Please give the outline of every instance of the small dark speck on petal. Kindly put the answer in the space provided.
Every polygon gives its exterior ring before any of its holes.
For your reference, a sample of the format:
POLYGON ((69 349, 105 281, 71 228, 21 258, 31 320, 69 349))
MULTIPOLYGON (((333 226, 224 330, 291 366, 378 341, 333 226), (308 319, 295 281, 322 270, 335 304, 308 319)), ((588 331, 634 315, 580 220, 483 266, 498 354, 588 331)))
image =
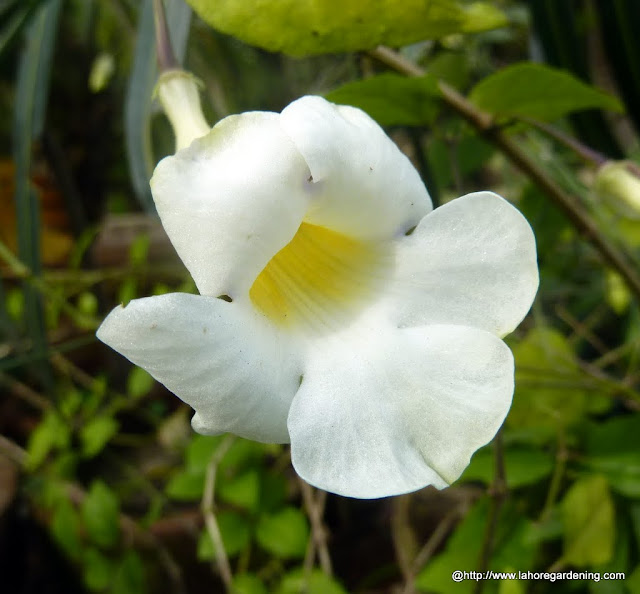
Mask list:
POLYGON ((203 334, 207 334, 208 329, 206 328, 208 327, 203 327, 203 334))
POLYGON ((231 297, 225 294, 218 296, 217 298, 227 302, 232 303, 233 301, 231 297))
POLYGON ((369 169, 371 171, 373 171, 373 167, 370 166, 369 169))
POLYGON ((416 228, 416 226, 413 226, 413 227, 406 231, 405 236, 409 236, 413 233, 416 228))
POLYGON ((150 329, 153 330, 157 328, 157 324, 156 323, 152 323, 154 324, 151 324, 150 329))
POLYGON ((307 180, 308 184, 309 183, 313 182, 313 177, 314 176, 310 175, 307 180))

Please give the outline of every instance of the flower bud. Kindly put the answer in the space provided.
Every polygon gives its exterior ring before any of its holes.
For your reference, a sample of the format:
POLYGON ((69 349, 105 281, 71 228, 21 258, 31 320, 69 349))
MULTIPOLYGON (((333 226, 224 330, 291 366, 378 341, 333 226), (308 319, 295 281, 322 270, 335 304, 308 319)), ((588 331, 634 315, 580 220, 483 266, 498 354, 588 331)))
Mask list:
POLYGON ((634 164, 622 161, 611 161, 604 164, 597 172, 594 185, 595 192, 606 201, 621 215, 634 220, 640 220, 640 178, 634 168, 634 164))

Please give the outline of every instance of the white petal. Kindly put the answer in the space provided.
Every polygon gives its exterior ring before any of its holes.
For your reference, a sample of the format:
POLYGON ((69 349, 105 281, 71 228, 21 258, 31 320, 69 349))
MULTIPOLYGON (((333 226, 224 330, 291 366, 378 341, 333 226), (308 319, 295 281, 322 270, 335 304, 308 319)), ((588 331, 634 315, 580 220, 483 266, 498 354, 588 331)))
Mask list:
POLYGON ((390 238, 413 227, 432 207, 428 194, 417 172, 408 159, 370 117, 359 109, 347 106, 336 106, 319 97, 307 96, 292 103, 282 111, 282 125, 306 160, 313 178, 314 198, 305 220, 360 239, 390 238))
POLYGON ((308 204, 309 170, 296 148, 280 127, 278 114, 263 112, 252 112, 226 118, 220 122, 205 136, 196 140, 187 148, 159 162, 151 181, 152 193, 163 224, 178 253, 191 273, 201 293, 213 296, 225 294, 234 298, 247 292, 253 281, 271 258, 291 240, 301 223, 308 204))
POLYGON ((491 440, 502 423, 510 406, 513 390, 513 359, 510 351, 500 339, 482 330, 460 326, 429 326, 409 329, 388 329, 375 336, 370 333, 337 342, 315 356, 306 368, 301 387, 292 404, 288 423, 292 446, 292 461, 298 473, 312 485, 343 495, 360 498, 374 498, 410 492, 430 484, 442 489, 460 476, 474 451, 491 440))
POLYGON ((520 212, 499 196, 489 192, 479 192, 459 198, 438 208, 424 218, 412 234, 398 241, 396 280, 389 287, 391 317, 401 326, 413 326, 436 323, 469 325, 485 329, 499 336, 504 336, 514 329, 530 309, 538 287, 538 273, 534 235, 529 224, 520 212))
POLYGON ((197 411, 191 423, 198 432, 210 434, 229 431, 243 437, 264 442, 288 442, 286 420, 290 404, 299 384, 300 371, 297 357, 284 338, 263 324, 260 317, 234 303, 208 297, 177 293, 135 300, 124 307, 116 307, 98 329, 98 338, 144 369, 197 411))

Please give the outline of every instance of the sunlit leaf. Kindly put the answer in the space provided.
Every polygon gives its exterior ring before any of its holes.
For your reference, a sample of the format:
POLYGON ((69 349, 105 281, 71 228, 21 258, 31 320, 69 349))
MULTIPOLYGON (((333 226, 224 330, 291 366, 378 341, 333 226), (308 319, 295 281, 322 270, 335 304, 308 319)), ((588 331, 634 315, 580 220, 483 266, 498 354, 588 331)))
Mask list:
POLYGON ((276 0, 258 5, 240 0, 187 0, 202 19, 221 31, 233 35, 246 42, 273 51, 279 51, 298 56, 313 54, 353 51, 372 48, 380 44, 403 46, 420 40, 438 38, 454 33, 466 33, 496 28, 506 24, 506 17, 489 2, 462 3, 457 0, 408 0, 401 2, 390 0, 373 0, 369 2, 358 0, 276 0))
POLYGON ((70 438, 70 429, 67 423, 55 412, 48 412, 40 423, 30 436, 28 447, 28 468, 34 469, 40 466, 50 452, 55 448, 64 448, 69 444, 70 438))
POLYGON ((573 350, 564 336, 554 329, 539 327, 530 331, 523 340, 512 347, 516 363, 516 391, 511 409, 506 422, 509 427, 543 427, 547 429, 549 438, 553 438, 555 433, 554 427, 566 427, 582 418, 585 409, 587 395, 581 386, 584 381, 584 375, 579 372, 579 368, 573 350))
POLYGON ((82 503, 81 509, 82 517, 88 536, 92 542, 101 547, 106 548, 114 546, 118 541, 120 532, 119 517, 119 503, 115 494, 102 481, 94 481, 86 497, 82 503))
POLYGON ((612 558, 615 540, 615 523, 613 503, 607 481, 603 476, 589 476, 574 483, 567 493, 562 502, 562 509, 564 528, 564 546, 563 561, 579 567, 605 563, 612 558))
POLYGON ((101 416, 92 419, 83 426, 80 432, 80 437, 82 445, 82 455, 89 458, 95 456, 101 452, 111 438, 117 433, 119 426, 118 422, 112 417, 108 416, 101 416))

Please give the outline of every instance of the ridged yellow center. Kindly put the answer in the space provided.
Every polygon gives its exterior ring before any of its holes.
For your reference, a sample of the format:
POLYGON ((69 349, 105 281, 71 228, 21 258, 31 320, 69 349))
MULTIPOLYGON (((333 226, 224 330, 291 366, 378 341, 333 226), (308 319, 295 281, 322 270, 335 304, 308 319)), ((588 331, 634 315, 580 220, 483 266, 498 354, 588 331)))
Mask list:
POLYGON ((350 317, 357 314, 365 301, 375 293, 375 287, 384 277, 384 261, 388 251, 384 244, 356 240, 319 226, 302 223, 294 238, 272 258, 253 283, 249 294, 253 305, 278 325, 293 326, 303 325, 318 330, 327 329, 343 323, 350 317))

